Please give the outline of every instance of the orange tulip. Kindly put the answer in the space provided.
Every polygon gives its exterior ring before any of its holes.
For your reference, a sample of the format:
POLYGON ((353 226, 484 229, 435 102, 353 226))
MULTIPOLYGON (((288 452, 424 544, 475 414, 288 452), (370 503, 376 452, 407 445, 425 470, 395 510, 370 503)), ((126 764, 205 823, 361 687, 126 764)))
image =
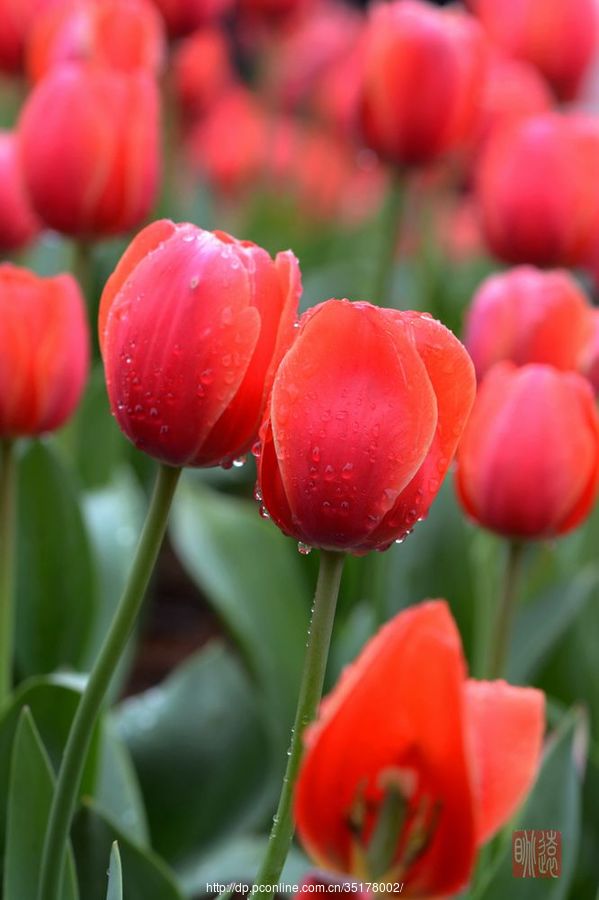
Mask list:
POLYGON ((76 282, 70 275, 42 278, 27 270, 3 263, 0 267, 0 438, 16 437, 42 434, 60 427, 74 411, 83 390, 88 368, 89 346, 87 320, 84 302, 76 282))
POLYGON ((459 634, 445 601, 431 601, 403 611, 377 633, 322 704, 319 717, 305 734, 305 755, 296 788, 295 814, 300 840, 318 866, 365 881, 404 882, 402 895, 423 898, 452 894, 465 886, 472 872, 477 849, 509 819, 529 791, 538 769, 544 725, 544 694, 533 688, 512 687, 503 681, 481 682, 468 679, 459 634))

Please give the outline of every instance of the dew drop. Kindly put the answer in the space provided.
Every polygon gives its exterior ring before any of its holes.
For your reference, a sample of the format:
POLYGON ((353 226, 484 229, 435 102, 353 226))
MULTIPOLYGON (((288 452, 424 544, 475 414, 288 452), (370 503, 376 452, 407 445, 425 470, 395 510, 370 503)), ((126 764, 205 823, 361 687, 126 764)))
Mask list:
POLYGON ((156 407, 152 407, 150 410, 150 416, 155 417, 159 416, 158 415, 158 410, 156 407))
POLYGON ((241 468, 245 465, 247 460, 246 456, 242 456, 233 460, 233 467, 236 468, 241 468))
POLYGON ((312 547, 305 543, 300 541, 297 546, 298 552, 302 555, 306 556, 311 553, 312 547))
POLYGON ((264 505, 261 505, 259 511, 260 516, 264 519, 270 519, 270 515, 268 511, 264 505))
POLYGON ((199 283, 199 277, 200 276, 196 275, 190 279, 189 285, 191 290, 195 290, 198 287, 199 283))
POLYGON ((262 492, 259 486, 260 485, 256 485, 254 490, 254 494, 253 494, 255 501, 261 503, 263 498, 262 492))

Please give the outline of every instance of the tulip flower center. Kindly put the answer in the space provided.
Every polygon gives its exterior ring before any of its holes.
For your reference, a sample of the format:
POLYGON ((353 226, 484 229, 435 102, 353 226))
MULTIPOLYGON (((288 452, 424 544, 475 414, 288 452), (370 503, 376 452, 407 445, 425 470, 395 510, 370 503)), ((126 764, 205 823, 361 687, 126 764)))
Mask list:
POLYGON ((358 789, 355 800, 347 819, 347 824, 352 836, 352 873, 365 880, 387 882, 403 880, 409 870, 429 847, 437 827, 441 806, 420 789, 418 773, 413 769, 391 768, 380 774, 376 791, 369 791, 365 782, 358 789))

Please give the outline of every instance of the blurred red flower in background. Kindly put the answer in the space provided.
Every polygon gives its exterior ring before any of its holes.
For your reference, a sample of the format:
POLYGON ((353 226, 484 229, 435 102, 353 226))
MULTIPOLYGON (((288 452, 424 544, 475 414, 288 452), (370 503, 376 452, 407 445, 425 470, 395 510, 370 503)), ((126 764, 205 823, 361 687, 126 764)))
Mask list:
POLYGON ((206 27, 196 31, 181 41, 175 50, 172 61, 172 71, 177 98, 185 118, 192 120, 203 115, 220 95, 233 84, 235 76, 231 59, 231 50, 224 32, 216 27, 206 27))
POLYGON ((464 348, 447 328, 426 315, 382 309, 366 304, 331 299, 303 315, 298 337, 278 368, 261 435, 262 447, 259 465, 259 488, 265 508, 283 532, 308 545, 337 549, 359 554, 388 547, 393 541, 403 538, 428 511, 451 460, 471 406, 475 390, 473 366, 464 348))
POLYGON ((0 0, 0 72, 17 73, 23 68, 25 47, 28 34, 37 17, 44 11, 61 2, 61 0, 0 0))
POLYGON ((477 195, 484 232, 491 250, 504 261, 515 263, 529 263, 542 266, 573 266, 584 262, 595 248, 599 231, 599 126, 596 119, 581 115, 549 113, 530 118, 492 135, 481 158, 477 179, 477 195))
POLYGON ((430 601, 399 613, 369 641, 355 663, 346 669, 338 684, 322 703, 318 719, 305 733, 305 755, 296 789, 295 814, 300 838, 313 859, 322 867, 367 880, 404 882, 402 895, 424 898, 452 894, 468 883, 478 846, 490 838, 515 811, 534 781, 539 764, 544 725, 544 695, 534 688, 512 687, 503 681, 485 682, 468 679, 459 633, 445 601, 430 601))
POLYGON ((386 160, 399 166, 423 165, 461 147, 468 140, 478 119, 486 65, 486 46, 480 26, 471 16, 456 10, 441 11, 419 0, 406 0, 373 6, 367 29, 362 103, 364 136, 368 144, 386 160))
POLYGON ((546 363, 565 370, 579 368, 592 330, 592 307, 586 296, 573 277, 565 271, 543 271, 525 266, 488 277, 478 288, 467 315, 465 335, 465 344, 473 360, 479 380, 495 362, 510 360, 517 365, 532 363, 546 363))
POLYGON ((599 420, 590 383, 578 373, 560 371, 549 365, 531 364, 518 368, 511 363, 503 362, 493 367, 483 380, 471 415, 458 449, 456 479, 458 495, 466 511, 482 526, 509 537, 539 539, 562 534, 578 526, 591 511, 599 486, 599 420))
POLYGON ((18 128, 24 176, 35 210, 49 227, 70 235, 99 237, 124 232, 141 224, 154 203, 158 182, 160 157, 159 138, 159 97, 155 80, 144 72, 118 73, 110 70, 64 65, 54 70, 35 87, 24 105, 18 128))
POLYGON ((170 35, 177 36, 189 33, 228 14, 234 7, 236 0, 152 0, 161 13, 170 35))
POLYGON ((36 19, 30 30, 26 50, 26 68, 31 81, 37 82, 55 66, 70 62, 92 63, 125 72, 143 69, 155 74, 163 65, 165 54, 165 44, 162 21, 150 0, 66 0, 59 4, 51 7, 36 19))
POLYGON ((24 181, 19 154, 17 137, 14 133, 0 130, 0 250, 7 251, 17 250, 26 246, 39 234, 42 224, 33 209, 24 181))
POLYGON ((469 4, 485 28, 490 38, 511 55, 533 63, 549 81, 558 96, 565 101, 574 98, 596 50, 598 33, 598 12, 595 0, 469 0, 469 4))
POLYGON ((88 371, 89 349, 88 327, 84 302, 75 278, 67 274, 49 278, 42 278, 27 270, 7 263, 0 265, 0 437, 7 438, 42 434, 60 427, 73 412, 81 396, 88 371))
POLYGON ((190 225, 161 220, 150 225, 136 236, 105 286, 101 301, 99 331, 109 397, 114 415, 125 434, 141 450, 168 464, 199 466, 227 465, 252 447, 277 364, 291 340, 300 291, 300 275, 297 260, 290 251, 278 254, 274 262, 263 249, 247 241, 240 242, 221 232, 211 233, 190 225))

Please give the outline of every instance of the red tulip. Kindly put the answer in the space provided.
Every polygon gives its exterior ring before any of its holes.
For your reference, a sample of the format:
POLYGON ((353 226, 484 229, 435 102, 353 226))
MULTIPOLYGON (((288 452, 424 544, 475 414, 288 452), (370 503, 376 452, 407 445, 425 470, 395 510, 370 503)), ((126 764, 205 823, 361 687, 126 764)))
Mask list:
POLYGON ((295 814, 301 842, 318 865, 365 881, 404 882, 402 895, 421 898, 452 894, 465 886, 471 874, 478 846, 489 838, 510 818, 529 791, 538 770, 544 725, 544 697, 540 690, 510 686, 503 681, 483 682, 468 680, 459 634, 445 601, 431 601, 401 612, 377 633, 322 704, 318 719, 305 733, 305 755, 296 789, 295 814), (376 832, 391 838, 385 848, 376 849, 376 832))
POLYGON ((599 228, 599 128, 594 120, 580 116, 546 114, 528 119, 491 137, 482 158, 478 175, 477 193, 485 235, 491 249, 499 258, 512 263, 529 263, 542 266, 575 266, 587 259, 595 245, 599 228))
POLYGON ((3 263, 0 267, 0 434, 1 438, 37 435, 59 428, 74 411, 82 392, 88 369, 88 330, 84 302, 76 282, 70 275, 42 278, 27 270, 3 263))
POLYGON ((50 7, 32 26, 27 43, 27 70, 32 81, 37 82, 53 68, 65 62, 81 62, 92 63, 126 72, 142 69, 154 74, 158 72, 164 62, 165 46, 162 21, 150 0, 63 0, 58 5, 50 7))
POLYGON ((599 421, 591 385, 578 373, 560 371, 548 365, 532 364, 517 368, 511 363, 499 363, 489 371, 482 383, 468 424, 458 450, 456 476, 457 491, 465 510, 481 525, 506 536, 539 539, 562 534, 578 526, 591 511, 599 487, 599 421))
POLYGON ((41 223, 34 211, 24 183, 18 151, 17 141, 14 133, 0 131, 0 250, 5 251, 17 250, 26 246, 36 237, 41 229, 41 223))
POLYGON ((481 113, 475 141, 479 147, 498 129, 512 126, 525 119, 548 112, 553 108, 553 98, 547 83, 533 66, 522 61, 501 57, 490 57, 481 103, 481 113))
POLYGON ((15 73, 21 69, 24 61, 24 50, 28 34, 36 19, 43 11, 57 4, 61 0, 0 0, 0 72, 15 73))
POLYGON ((519 366, 528 363, 547 363, 564 370, 579 368, 584 349, 590 337, 592 325, 592 308, 584 293, 571 275, 564 271, 542 271, 529 267, 520 267, 507 272, 493 275, 483 282, 475 296, 467 317, 465 342, 480 379, 493 364, 502 360, 510 360, 519 366))
POLYGON ((189 137, 188 150, 192 165, 198 168, 211 185, 225 195, 235 195, 253 185, 264 169, 264 149, 268 128, 266 116, 255 95, 245 87, 237 85, 224 92, 210 108, 205 118, 194 128, 189 137), (230 139, 234 132, 235 140, 230 139))
POLYGON ((246 241, 241 242, 221 232, 211 233, 190 225, 161 220, 145 228, 133 241, 107 283, 101 299, 99 333, 111 408, 122 430, 137 447, 167 464, 193 466, 228 465, 253 445, 277 363, 291 339, 300 289, 300 275, 297 261, 291 252, 279 253, 274 262, 262 248, 246 241))
POLYGON ((89 70, 74 66, 64 66, 53 71, 33 90, 23 109, 19 129, 24 175, 35 208, 47 225, 66 234, 97 237, 129 231, 145 219, 153 204, 157 187, 159 163, 159 116, 157 87, 151 76, 141 72, 127 74, 98 69, 89 70))
POLYGON ((201 116, 222 93, 233 84, 234 76, 231 60, 231 52, 224 32, 214 27, 197 30, 178 45, 173 58, 173 76, 178 100, 185 115, 192 119, 201 116))
POLYGON ((404 0, 373 7, 367 35, 363 96, 363 125, 367 143, 384 158, 397 165, 422 165, 437 159, 463 145, 470 135, 476 123, 484 80, 486 53, 483 38, 478 23, 466 14, 452 10, 442 11, 418 0, 404 0))
POLYGON ((566 100, 574 98, 597 48, 598 21, 595 0, 469 0, 470 5, 491 38, 509 54, 533 63, 549 81, 560 98, 566 100))
POLYGON ((170 35, 175 36, 189 33, 228 14, 234 6, 235 0, 152 0, 161 13, 170 35))
POLYGON ((305 313, 297 339, 278 368, 261 435, 263 443, 259 467, 259 487, 266 510, 285 533, 308 545, 344 550, 357 554, 384 548, 405 536, 428 511, 451 460, 474 397, 474 374, 471 361, 461 344, 443 325, 424 314, 384 310, 366 303, 331 300, 305 313))

